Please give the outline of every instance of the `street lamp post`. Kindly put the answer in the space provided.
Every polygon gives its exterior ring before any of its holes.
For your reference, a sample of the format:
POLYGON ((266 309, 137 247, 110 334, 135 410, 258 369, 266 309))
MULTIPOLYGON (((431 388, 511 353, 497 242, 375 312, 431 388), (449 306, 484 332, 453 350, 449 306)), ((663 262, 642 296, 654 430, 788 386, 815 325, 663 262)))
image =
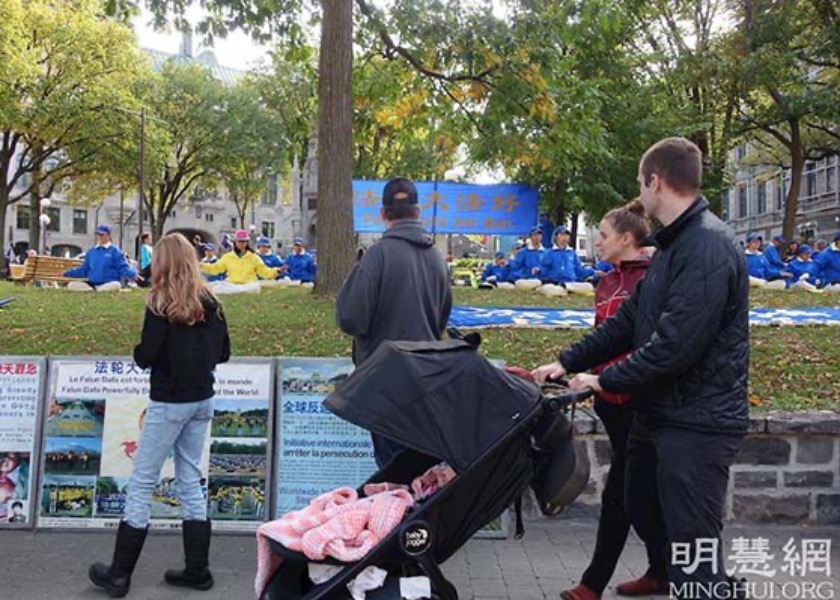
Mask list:
POLYGON ((140 190, 138 197, 138 233, 137 254, 137 260, 140 261, 140 246, 139 241, 143 235, 143 220, 145 193, 144 167, 145 161, 145 107, 141 107, 140 116, 140 136, 139 165, 138 173, 140 190))
POLYGON ((46 253, 46 236, 47 228, 51 221, 49 216, 46 211, 51 206, 51 202, 49 198, 44 198, 40 200, 40 210, 39 221, 41 232, 39 254, 44 256, 46 253))

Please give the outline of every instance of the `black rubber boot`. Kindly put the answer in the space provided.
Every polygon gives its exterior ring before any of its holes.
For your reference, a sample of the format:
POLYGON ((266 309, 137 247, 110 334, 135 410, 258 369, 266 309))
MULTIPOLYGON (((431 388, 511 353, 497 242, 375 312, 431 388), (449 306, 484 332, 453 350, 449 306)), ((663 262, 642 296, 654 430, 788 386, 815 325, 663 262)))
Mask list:
POLYGON ((182 529, 186 569, 182 570, 167 570, 164 576, 165 582, 171 585, 205 591, 212 588, 214 584, 213 577, 208 567, 208 558, 211 534, 211 523, 209 519, 204 521, 183 521, 182 529))
POLYGON ((110 566, 100 563, 93 564, 89 569, 89 579, 97 586, 105 589, 108 595, 113 598, 121 598, 129 592, 132 574, 143 547, 147 534, 148 528, 134 528, 124 521, 120 521, 112 562, 110 566))

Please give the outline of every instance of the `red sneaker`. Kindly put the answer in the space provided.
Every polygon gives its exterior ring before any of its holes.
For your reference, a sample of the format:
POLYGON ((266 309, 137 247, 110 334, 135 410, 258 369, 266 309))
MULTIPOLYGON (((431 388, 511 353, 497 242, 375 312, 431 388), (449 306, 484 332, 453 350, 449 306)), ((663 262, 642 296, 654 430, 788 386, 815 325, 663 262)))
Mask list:
POLYGON ((597 594, 586 586, 581 583, 574 588, 561 592, 560 597, 564 600, 600 600, 601 596, 597 594))
POLYGON ((668 595, 670 590, 667 581, 663 581, 657 580, 647 575, 645 575, 636 580, 619 584, 616 588, 617 595, 632 597, 656 595, 668 595))

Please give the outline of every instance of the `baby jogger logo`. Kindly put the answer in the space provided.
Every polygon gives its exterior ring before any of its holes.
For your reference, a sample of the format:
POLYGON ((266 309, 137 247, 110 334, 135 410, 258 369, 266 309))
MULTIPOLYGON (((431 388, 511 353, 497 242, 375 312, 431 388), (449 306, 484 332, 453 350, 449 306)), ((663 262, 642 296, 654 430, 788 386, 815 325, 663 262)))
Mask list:
POLYGON ((670 597, 675 598, 707 598, 715 600, 738 600, 748 598, 752 600, 831 600, 835 598, 835 586, 831 576, 831 539, 803 539, 798 542, 791 537, 781 549, 783 554, 771 553, 770 540, 761 537, 749 538, 738 537, 731 541, 731 552, 726 558, 732 567, 719 574, 720 557, 719 541, 715 539, 698 539, 691 543, 671 543, 671 563, 688 577, 676 582, 670 582, 670 597), (773 561, 779 555, 780 569, 773 561))
POLYGON ((425 553, 431 546, 431 537, 429 527, 423 524, 414 524, 404 530, 401 538, 403 550, 410 556, 419 556, 425 553))

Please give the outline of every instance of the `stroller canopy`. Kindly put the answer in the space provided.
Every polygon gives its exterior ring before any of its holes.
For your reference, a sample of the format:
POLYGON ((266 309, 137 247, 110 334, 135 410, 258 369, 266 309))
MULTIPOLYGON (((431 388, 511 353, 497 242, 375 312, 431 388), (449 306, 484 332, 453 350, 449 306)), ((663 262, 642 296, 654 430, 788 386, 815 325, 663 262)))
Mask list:
POLYGON ((444 460, 460 474, 488 450, 533 409, 540 399, 540 390, 534 383, 511 375, 493 365, 472 346, 462 341, 440 341, 436 342, 384 342, 336 391, 326 398, 324 405, 336 415, 369 431, 379 434, 418 451, 444 460))

